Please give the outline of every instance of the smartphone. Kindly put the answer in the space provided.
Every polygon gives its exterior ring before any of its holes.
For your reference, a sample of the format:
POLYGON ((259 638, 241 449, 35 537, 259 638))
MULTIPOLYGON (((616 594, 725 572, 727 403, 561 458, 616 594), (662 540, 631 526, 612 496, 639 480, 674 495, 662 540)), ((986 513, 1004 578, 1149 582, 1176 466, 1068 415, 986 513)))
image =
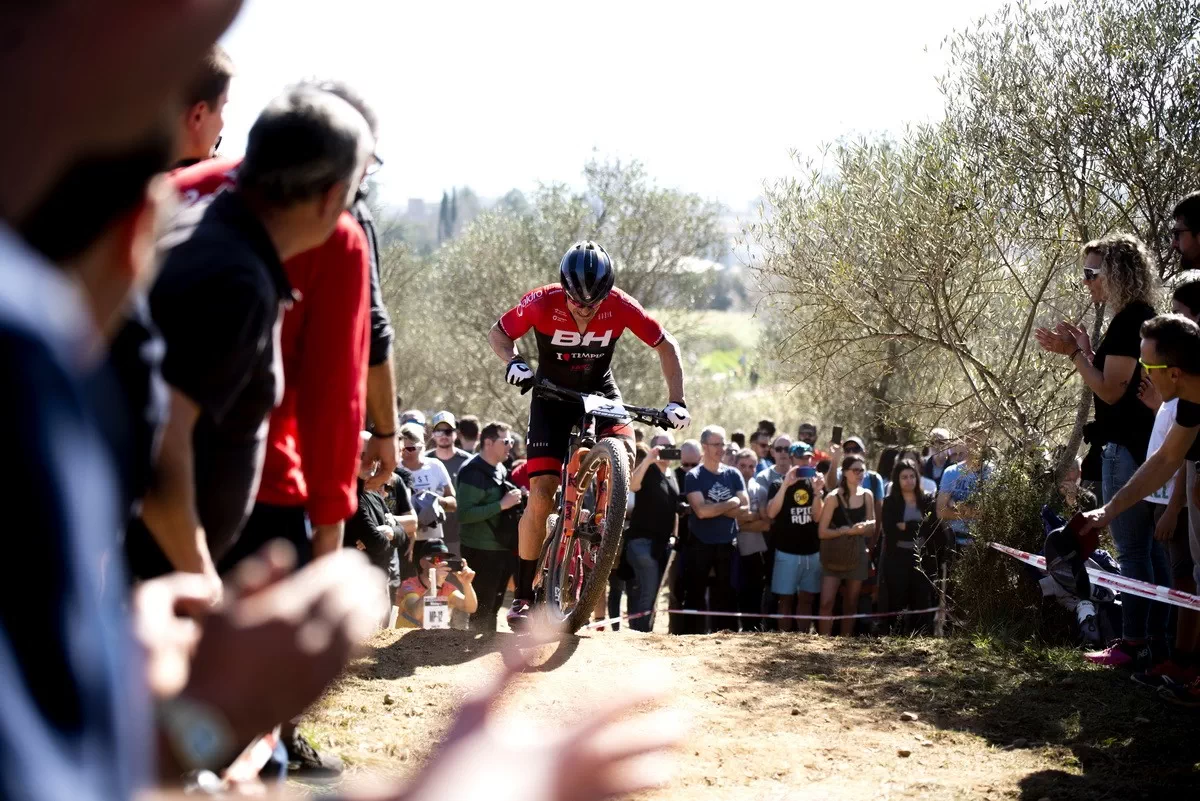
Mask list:
POLYGON ((833 444, 840 445, 842 441, 843 431, 843 426, 839 425, 835 425, 832 429, 832 435, 831 440, 833 444))
POLYGON ((672 446, 659 447, 658 459, 662 460, 675 461, 681 459, 681 452, 680 448, 672 446))
POLYGON ((801 478, 806 478, 810 479, 816 476, 816 468, 812 466, 800 466, 796 468, 798 477, 801 478))
POLYGON ((449 567, 450 571, 454 573, 460 572, 463 568, 464 564, 464 560, 460 557, 452 557, 454 556, 443 559, 438 565, 444 564, 449 567))

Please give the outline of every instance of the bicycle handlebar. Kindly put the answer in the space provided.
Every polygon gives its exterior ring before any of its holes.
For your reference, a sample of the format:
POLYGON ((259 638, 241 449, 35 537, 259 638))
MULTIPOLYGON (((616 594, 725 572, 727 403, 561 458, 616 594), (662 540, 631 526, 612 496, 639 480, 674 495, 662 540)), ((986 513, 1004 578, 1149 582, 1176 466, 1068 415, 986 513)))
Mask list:
MULTIPOLYGON (((562 387, 544 378, 527 380, 521 384, 522 395, 532 390, 539 393, 558 397, 559 399, 575 401, 582 403, 586 393, 562 387)), ((674 428, 662 410, 645 407, 633 406, 622 402, 622 406, 632 419, 647 425, 653 425, 666 430, 670 430, 674 428)))

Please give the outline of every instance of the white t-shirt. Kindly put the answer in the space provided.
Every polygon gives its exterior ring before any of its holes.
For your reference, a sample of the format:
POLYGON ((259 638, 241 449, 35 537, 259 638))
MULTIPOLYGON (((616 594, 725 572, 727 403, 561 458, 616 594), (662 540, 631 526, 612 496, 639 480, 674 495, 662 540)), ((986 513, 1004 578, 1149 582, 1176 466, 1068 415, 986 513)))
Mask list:
MULTIPOLYGON (((420 469, 411 471, 413 478, 413 493, 427 491, 439 496, 445 496, 445 487, 452 484, 448 471, 441 461, 432 457, 421 457, 422 465, 420 469)), ((416 535, 417 540, 428 540, 443 539, 443 531, 442 524, 427 528, 419 528, 416 535)))
MULTIPOLYGON (((1157 411, 1147 451, 1147 459, 1160 449, 1176 419, 1177 398, 1163 403, 1157 411)), ((1163 487, 1144 499, 1152 503, 1166 505, 1170 501, 1175 478, 1173 476, 1163 487)))

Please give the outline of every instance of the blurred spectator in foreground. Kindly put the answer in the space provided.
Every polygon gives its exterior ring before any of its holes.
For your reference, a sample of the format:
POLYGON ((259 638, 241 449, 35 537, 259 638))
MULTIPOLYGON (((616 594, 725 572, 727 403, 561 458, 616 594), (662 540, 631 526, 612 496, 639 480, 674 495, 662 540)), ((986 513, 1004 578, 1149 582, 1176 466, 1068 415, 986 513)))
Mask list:
POLYGON ((223 113, 228 99, 230 85, 234 72, 234 66, 229 56, 220 45, 214 45, 202 61, 196 73, 185 89, 183 111, 179 118, 175 139, 174 168, 190 166, 213 156, 224 126, 223 113))
POLYGON ((471 616, 471 629, 493 634, 497 628, 497 617, 507 585, 516 568, 515 539, 523 498, 521 490, 510 483, 503 463, 511 447, 511 431, 505 423, 491 422, 483 428, 479 451, 459 470, 456 487, 462 541, 461 554, 476 570, 476 590, 479 600, 478 610, 471 616))

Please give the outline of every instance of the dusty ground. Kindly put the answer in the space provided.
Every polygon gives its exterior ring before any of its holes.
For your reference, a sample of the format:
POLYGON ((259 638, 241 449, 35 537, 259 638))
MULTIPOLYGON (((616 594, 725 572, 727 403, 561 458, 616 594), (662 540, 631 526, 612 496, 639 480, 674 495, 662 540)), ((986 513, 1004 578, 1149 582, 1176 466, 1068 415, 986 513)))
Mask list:
MULTIPOLYGON (((691 714, 695 723, 674 784, 650 797, 665 799, 959 799, 1058 799, 1197 798, 1200 787, 1200 713, 1167 706, 1120 674, 1092 668, 1067 651, 1016 652, 983 642, 861 638, 828 640, 808 635, 751 634, 678 637, 622 631, 584 633, 559 647, 538 670, 518 678, 506 702, 548 722, 573 719, 582 699, 618 690, 629 665, 642 660, 665 660, 676 680, 674 703, 691 714), (917 712, 917 721, 901 721, 901 712, 917 712)), ((434 746, 455 703, 499 666, 504 634, 489 642, 460 631, 380 633, 369 652, 311 714, 305 728, 319 745, 344 755, 352 773, 407 774, 434 746)))

